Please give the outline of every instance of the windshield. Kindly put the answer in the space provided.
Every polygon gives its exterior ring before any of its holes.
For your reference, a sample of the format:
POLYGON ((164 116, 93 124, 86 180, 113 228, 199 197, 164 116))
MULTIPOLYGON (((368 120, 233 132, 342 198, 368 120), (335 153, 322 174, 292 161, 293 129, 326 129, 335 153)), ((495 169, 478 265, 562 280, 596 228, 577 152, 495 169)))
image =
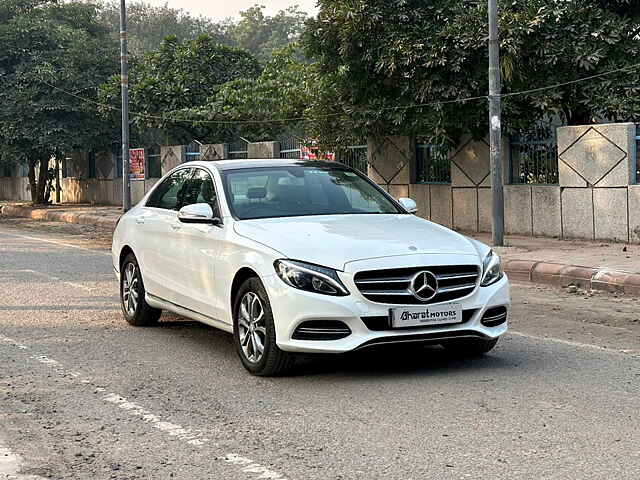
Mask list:
POLYGON ((228 204, 234 216, 241 220, 261 218, 341 214, 390 214, 405 213, 383 194, 366 178, 349 169, 337 166, 300 166, 262 167, 232 170, 223 173, 224 186, 228 204))

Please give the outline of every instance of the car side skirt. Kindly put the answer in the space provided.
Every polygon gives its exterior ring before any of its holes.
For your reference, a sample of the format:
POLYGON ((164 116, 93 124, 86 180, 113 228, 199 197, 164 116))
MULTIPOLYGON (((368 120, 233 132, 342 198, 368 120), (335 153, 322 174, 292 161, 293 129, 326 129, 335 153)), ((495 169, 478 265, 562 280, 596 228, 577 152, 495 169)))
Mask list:
POLYGON ((199 313, 151 294, 147 292, 145 296, 146 301, 151 307, 169 311, 176 314, 193 320, 198 321, 213 327, 220 329, 229 333, 233 333, 233 326, 221 321, 199 313))

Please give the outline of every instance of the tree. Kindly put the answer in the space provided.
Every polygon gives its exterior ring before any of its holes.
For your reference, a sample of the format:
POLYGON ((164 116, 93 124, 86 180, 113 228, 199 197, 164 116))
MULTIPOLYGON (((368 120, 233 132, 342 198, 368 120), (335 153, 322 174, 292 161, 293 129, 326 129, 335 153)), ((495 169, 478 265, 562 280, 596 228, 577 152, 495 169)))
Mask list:
MULTIPOLYGON (((157 129, 164 132, 165 142, 189 142, 195 139, 201 140, 206 134, 206 129, 202 126, 189 121, 176 121, 176 112, 204 105, 222 84, 238 79, 251 80, 260 74, 261 69, 258 61, 248 52, 218 44, 215 39, 203 34, 195 40, 181 42, 175 37, 167 37, 158 51, 148 53, 132 62, 130 74, 130 84, 132 123, 139 133, 149 129, 157 129)), ((100 96, 104 104, 115 106, 120 101, 119 78, 115 75, 109 82, 102 86, 100 96)), ((113 115, 112 111, 108 109, 104 113, 113 115)))
MULTIPOLYGON (((601 74, 634 65, 640 50, 640 9, 637 3, 630 0, 607 1, 601 0, 569 1, 529 0, 525 2, 512 2, 502 6, 502 45, 503 51, 502 68, 506 94, 552 85, 601 74)), ((588 81, 576 83, 533 94, 505 98, 505 108, 509 125, 523 127, 542 117, 558 117, 569 125, 589 124, 601 121, 625 121, 637 118, 640 113, 640 102, 630 95, 629 85, 639 85, 638 68, 588 81)), ((485 57, 482 43, 484 22, 479 20, 482 15, 486 18, 486 5, 482 4, 473 9, 468 9, 450 32, 467 42, 479 60, 485 57)))
MULTIPOLYGON (((345 128, 368 135, 425 134, 454 143, 463 132, 483 136, 487 130, 487 108, 485 99, 458 101, 470 97, 484 97, 487 93, 487 2, 448 0, 397 0, 320 0, 320 15, 308 22, 303 41, 307 56, 315 58, 324 76, 323 81, 332 87, 318 90, 329 95, 324 104, 335 115, 320 121, 327 137, 337 138, 345 134, 345 128)), ((630 0, 607 2, 600 0, 528 0, 516 2, 501 0, 500 7, 503 89, 506 94, 581 78, 634 64, 638 53, 638 7, 630 0)), ((533 94, 505 97, 505 125, 524 128, 542 119, 558 116, 571 125, 603 118, 619 119, 636 117, 640 112, 637 100, 631 98, 625 84, 638 84, 638 69, 634 71, 533 94)))
MULTIPOLYGON (((179 41, 192 40, 204 34, 208 35, 219 43, 231 44, 225 32, 227 23, 217 23, 208 18, 201 16, 195 17, 181 9, 170 8, 166 5, 156 7, 144 2, 130 2, 127 7, 128 19, 129 49, 132 55, 140 55, 157 50, 166 36, 174 36, 179 41)), ((109 30, 115 41, 119 41, 120 23, 120 1, 110 0, 101 5, 100 12, 100 20, 109 30)))
POLYGON ((88 150, 106 147, 113 136, 113 125, 100 119, 95 105, 63 92, 67 91, 85 98, 96 99, 97 86, 116 71, 118 55, 114 45, 103 26, 97 22, 96 7, 88 4, 58 2, 54 0, 5 0, 0 7, 0 78, 3 87, 0 91, 0 154, 0 162, 26 162, 29 167, 29 178, 32 202, 43 203, 49 161, 52 157, 63 155, 77 149, 88 150), (37 166, 40 171, 36 179, 37 166))
MULTIPOLYGON (((282 10, 273 16, 264 15, 264 6, 256 5, 240 13, 240 20, 227 19, 221 22, 216 22, 203 16, 193 16, 181 9, 170 8, 166 5, 157 7, 143 1, 137 1, 128 3, 129 51, 136 56, 157 50, 164 39, 168 36, 174 36, 180 42, 191 40, 206 34, 218 43, 247 50, 263 62, 269 61, 271 54, 277 50, 298 39, 303 29, 308 15, 295 6, 282 10)), ((100 20, 109 30, 115 40, 119 40, 120 4, 117 0, 106 0, 100 7, 100 20)))
POLYGON ((229 142, 240 136, 255 141, 272 140, 287 133, 305 134, 311 131, 312 127, 304 118, 312 102, 316 81, 314 66, 299 60, 301 53, 297 44, 293 43, 274 53, 259 76, 255 78, 240 78, 218 85, 204 104, 184 109, 173 114, 179 118, 194 119, 202 125, 202 137, 210 141, 219 142, 229 142))
POLYGON ((226 32, 229 40, 234 46, 248 50, 263 62, 268 62, 272 54, 287 45, 298 40, 304 28, 307 14, 299 10, 298 6, 293 6, 279 12, 271 17, 264 14, 265 6, 256 5, 240 13, 241 20, 228 24, 226 32))

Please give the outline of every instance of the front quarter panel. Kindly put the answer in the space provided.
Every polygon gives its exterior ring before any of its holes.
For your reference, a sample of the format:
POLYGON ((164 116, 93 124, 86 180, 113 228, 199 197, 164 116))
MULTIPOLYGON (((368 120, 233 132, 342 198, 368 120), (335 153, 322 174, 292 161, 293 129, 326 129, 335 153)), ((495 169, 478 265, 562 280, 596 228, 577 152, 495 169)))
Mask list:
POLYGON ((233 324, 232 301, 233 296, 232 285, 235 277, 243 268, 247 268, 255 272, 264 284, 271 277, 275 275, 273 264, 275 260, 284 257, 281 253, 258 242, 236 234, 233 228, 234 221, 230 216, 225 219, 226 229, 226 238, 220 251, 216 269, 216 276, 217 290, 223 294, 218 299, 219 304, 220 320, 231 325, 233 324))

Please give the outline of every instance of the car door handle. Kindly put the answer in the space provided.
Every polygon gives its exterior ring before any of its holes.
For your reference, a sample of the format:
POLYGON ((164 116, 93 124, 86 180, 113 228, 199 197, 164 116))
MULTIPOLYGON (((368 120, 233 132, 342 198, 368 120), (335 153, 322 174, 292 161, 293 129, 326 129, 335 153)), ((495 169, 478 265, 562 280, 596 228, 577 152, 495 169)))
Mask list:
POLYGON ((144 224, 145 222, 144 218, 137 218, 136 221, 137 224, 144 224))
POLYGON ((176 224, 172 224, 171 227, 172 230, 176 231, 181 229, 183 227, 180 225, 176 224))

